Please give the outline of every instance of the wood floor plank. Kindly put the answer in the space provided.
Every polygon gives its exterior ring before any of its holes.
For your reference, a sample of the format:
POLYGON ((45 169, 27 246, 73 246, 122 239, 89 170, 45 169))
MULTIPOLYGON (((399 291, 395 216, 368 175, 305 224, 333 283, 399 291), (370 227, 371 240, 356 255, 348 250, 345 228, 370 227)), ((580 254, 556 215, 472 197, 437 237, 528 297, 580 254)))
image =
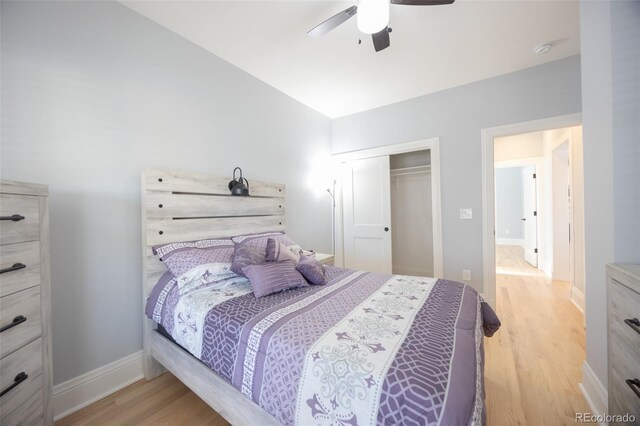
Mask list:
MULTIPOLYGON (((498 246, 496 251, 497 267, 497 292, 496 310, 503 324, 500 330, 491 338, 485 338, 485 387, 488 425, 573 425, 575 413, 590 411, 578 388, 581 377, 581 366, 585 357, 585 333, 582 314, 571 301, 569 283, 549 280, 544 274, 527 263, 520 248, 513 246, 498 246)), ((227 422, 173 376, 169 372, 151 381, 139 381, 57 422, 57 426, 102 425, 193 425, 226 426, 227 422)))

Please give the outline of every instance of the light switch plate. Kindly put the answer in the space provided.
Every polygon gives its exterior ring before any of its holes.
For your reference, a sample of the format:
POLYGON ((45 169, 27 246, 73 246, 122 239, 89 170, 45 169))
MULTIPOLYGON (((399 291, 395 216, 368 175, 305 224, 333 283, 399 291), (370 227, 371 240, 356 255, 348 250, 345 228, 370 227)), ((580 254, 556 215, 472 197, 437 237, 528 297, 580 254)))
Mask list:
POLYGON ((472 209, 470 208, 461 208, 460 211, 460 219, 472 219, 472 209))

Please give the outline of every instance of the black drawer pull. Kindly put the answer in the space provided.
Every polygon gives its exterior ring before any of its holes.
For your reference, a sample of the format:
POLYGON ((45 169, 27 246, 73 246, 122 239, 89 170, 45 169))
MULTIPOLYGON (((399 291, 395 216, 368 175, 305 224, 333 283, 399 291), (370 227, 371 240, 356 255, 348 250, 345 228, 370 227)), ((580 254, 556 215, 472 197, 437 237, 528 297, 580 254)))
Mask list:
POLYGON ((15 271, 26 268, 26 265, 21 263, 16 263, 11 266, 12 267, 2 269, 0 270, 0 274, 3 274, 9 272, 15 271))
POLYGON ((628 325, 635 331, 640 334, 640 321, 638 318, 635 318, 631 319, 625 319, 624 322, 628 325))
POLYGON ((640 398, 640 380, 636 378, 634 379, 627 379, 626 381, 627 385, 631 388, 638 398, 640 398))
POLYGON ((11 216, 0 216, 0 221, 11 221, 15 222, 20 221, 25 219, 25 217, 21 215, 15 214, 11 216))
POLYGON ((28 378, 28 375, 24 372, 20 372, 19 374, 15 376, 14 381, 10 386, 0 392, 0 397, 4 396, 6 394, 23 382, 28 378))
POLYGON ((24 316, 20 315, 18 316, 17 316, 13 319, 12 323, 9 324, 0 328, 0 333, 12 328, 26 321, 28 319, 24 316))

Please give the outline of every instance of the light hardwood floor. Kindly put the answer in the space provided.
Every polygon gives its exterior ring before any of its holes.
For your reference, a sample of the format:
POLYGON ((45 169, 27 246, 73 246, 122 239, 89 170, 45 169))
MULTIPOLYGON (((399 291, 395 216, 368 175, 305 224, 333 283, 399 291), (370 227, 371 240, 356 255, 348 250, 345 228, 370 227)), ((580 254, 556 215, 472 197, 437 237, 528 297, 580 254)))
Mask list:
MULTIPOLYGON (((570 288, 567 282, 549 280, 539 271, 526 263, 519 248, 511 246, 497 246, 497 311, 503 325, 494 337, 485 339, 485 382, 488 425, 563 425, 574 424, 575 412, 590 412, 578 388, 585 354, 585 335, 582 315, 570 300, 570 288)), ((112 425, 227 425, 226 421, 210 408, 171 374, 167 373, 150 382, 140 381, 57 422, 58 426, 107 424, 112 425)))

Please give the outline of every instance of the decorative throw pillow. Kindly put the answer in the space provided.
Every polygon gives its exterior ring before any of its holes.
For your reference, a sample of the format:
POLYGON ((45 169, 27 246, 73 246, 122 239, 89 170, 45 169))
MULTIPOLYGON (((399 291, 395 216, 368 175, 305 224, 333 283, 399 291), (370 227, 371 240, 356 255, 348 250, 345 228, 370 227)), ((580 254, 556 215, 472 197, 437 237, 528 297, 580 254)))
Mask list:
POLYGON ((305 279, 297 270, 293 261, 288 260, 280 262, 271 262, 258 265, 249 265, 243 268, 244 273, 251 283, 255 298, 262 297, 285 290, 289 289, 302 287, 307 285, 305 279))
POLYGON ((244 244, 236 244, 231 267, 232 271, 241 276, 245 276, 243 270, 246 266, 263 264, 266 260, 266 254, 264 250, 244 244))
POLYGON ((153 247, 153 250, 166 265, 170 272, 176 277, 181 295, 186 292, 214 282, 238 276, 230 270, 235 248, 231 239, 215 239, 176 243, 153 247))
POLYGON ((305 256, 307 255, 302 254, 298 263, 296 266, 296 270, 299 271, 310 284, 318 285, 322 285, 326 283, 324 267, 315 257, 315 255, 305 256))
POLYGON ((233 242, 237 244, 240 243, 259 249, 266 252, 267 244, 269 237, 277 241, 282 243, 286 246, 293 246, 297 244, 290 239, 287 235, 281 232, 269 232, 271 233, 254 234, 232 237, 233 242))
POLYGON ((279 261, 290 260, 297 264, 300 257, 290 250, 290 249, 280 242, 272 238, 268 238, 267 242, 266 251, 266 262, 275 262, 279 261))

